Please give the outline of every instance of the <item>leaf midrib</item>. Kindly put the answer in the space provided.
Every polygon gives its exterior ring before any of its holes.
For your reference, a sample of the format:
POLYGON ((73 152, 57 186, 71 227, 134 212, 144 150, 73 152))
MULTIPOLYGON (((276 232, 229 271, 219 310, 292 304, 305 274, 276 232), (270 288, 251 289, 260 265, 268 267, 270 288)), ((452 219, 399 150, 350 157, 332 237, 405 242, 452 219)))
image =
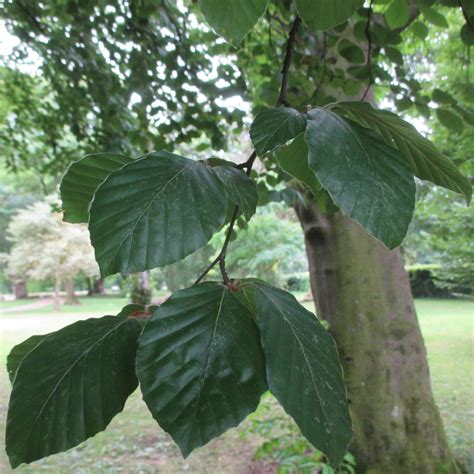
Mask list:
MULTIPOLYGON (((128 318, 126 318, 102 336, 83 352, 77 358, 70 366, 60 378, 54 387, 51 391, 44 403, 43 403, 39 412, 34 420, 31 425, 31 429, 35 426, 49 402, 51 398, 55 393, 59 386, 65 378, 73 369, 77 365, 81 359, 87 355, 95 346, 103 341, 107 337, 116 330, 124 324, 128 323, 128 318)), ((24 441, 21 445, 21 449, 25 446, 33 430, 29 430, 28 435, 24 437, 24 441)), ((42 342, 43 342, 49 338, 45 338, 42 342)), ((36 349, 41 343, 33 349, 36 349)))

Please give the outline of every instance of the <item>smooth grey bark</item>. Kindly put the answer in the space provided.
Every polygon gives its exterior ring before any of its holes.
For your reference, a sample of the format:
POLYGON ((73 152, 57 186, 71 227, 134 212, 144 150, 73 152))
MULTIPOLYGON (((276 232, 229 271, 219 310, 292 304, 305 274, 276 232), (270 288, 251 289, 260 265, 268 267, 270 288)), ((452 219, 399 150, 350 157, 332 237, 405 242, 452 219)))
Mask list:
POLYGON ((297 205, 296 210, 304 232, 310 273, 311 288, 319 317, 328 321, 339 350, 353 419, 354 435, 350 448, 358 463, 358 472, 394 474, 409 473, 453 473, 460 472, 449 449, 440 416, 433 398, 425 347, 417 319, 408 279, 400 250, 390 251, 366 233, 361 227, 339 212, 331 216, 321 214, 312 203, 306 208, 297 205))

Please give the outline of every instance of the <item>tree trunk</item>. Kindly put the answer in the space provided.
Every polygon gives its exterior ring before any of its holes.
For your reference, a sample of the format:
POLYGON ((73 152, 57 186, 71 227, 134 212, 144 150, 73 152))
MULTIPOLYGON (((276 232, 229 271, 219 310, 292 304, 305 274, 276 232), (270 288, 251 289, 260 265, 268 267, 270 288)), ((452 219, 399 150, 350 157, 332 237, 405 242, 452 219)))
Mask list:
POLYGON ((64 283, 66 295, 64 303, 66 305, 76 305, 80 304, 75 294, 74 285, 74 278, 67 278, 69 279, 65 280, 65 285, 64 283))
POLYGON ((55 278, 55 282, 53 298, 53 307, 55 311, 59 311, 60 309, 61 301, 60 297, 61 285, 61 278, 59 274, 60 273, 57 273, 55 278))
POLYGON ((27 282, 23 280, 19 280, 14 282, 13 283, 13 289, 15 300, 28 298, 27 288, 26 283, 27 282))
POLYGON ((311 286, 319 318, 329 321, 330 330, 336 341, 344 371, 354 430, 354 435, 350 450, 356 457, 359 472, 393 474, 410 473, 452 473, 459 472, 448 446, 440 416, 433 399, 425 347, 416 316, 408 280, 400 250, 389 251, 355 223, 338 212, 332 216, 322 215, 313 203, 307 208, 297 207, 296 211, 303 228, 309 265, 311 286))
POLYGON ((146 271, 131 275, 132 286, 131 299, 132 304, 139 304, 146 305, 150 304, 152 295, 149 283, 149 275, 146 271))
POLYGON ((88 289, 88 296, 101 295, 105 295, 105 288, 103 279, 99 278, 89 278, 87 279, 88 289))

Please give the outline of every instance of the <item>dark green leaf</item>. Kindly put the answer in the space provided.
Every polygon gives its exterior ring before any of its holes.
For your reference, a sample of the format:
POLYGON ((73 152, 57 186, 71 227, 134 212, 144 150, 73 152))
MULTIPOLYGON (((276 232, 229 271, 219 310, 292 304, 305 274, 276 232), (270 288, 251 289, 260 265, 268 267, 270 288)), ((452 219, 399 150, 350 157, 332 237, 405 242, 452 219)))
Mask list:
POLYGON ((462 132, 464 127, 462 118, 455 113, 447 109, 441 108, 436 108, 436 114, 439 120, 443 126, 452 131, 458 133, 462 132))
POLYGON ((384 15, 387 24, 391 29, 395 29, 406 25, 409 19, 409 9, 407 0, 392 0, 389 6, 384 15))
POLYGON ((346 39, 342 39, 338 44, 338 50, 342 57, 344 57, 348 62, 356 64, 360 64, 365 62, 365 56, 363 50, 358 46, 354 43, 346 39))
POLYGON ((430 7, 426 8, 421 8, 421 11, 425 19, 430 23, 436 26, 443 28, 447 28, 450 26, 449 25, 444 15, 440 13, 436 10, 430 7))
POLYGON ((320 192, 322 188, 313 171, 310 169, 308 161, 308 148, 304 140, 304 134, 301 134, 288 145, 278 150, 275 155, 281 168, 286 172, 308 186, 315 195, 320 192))
POLYGON ((244 172, 233 167, 225 166, 217 166, 213 168, 213 170, 223 184, 226 192, 230 200, 241 209, 248 221, 252 217, 256 210, 258 199, 258 194, 255 182, 248 177, 244 172))
POLYGON ((103 276, 119 272, 126 274, 135 271, 140 271, 169 264, 179 260, 205 245, 224 222, 227 206, 227 197, 221 182, 211 168, 198 161, 194 161, 166 152, 159 152, 151 154, 112 173, 97 190, 91 206, 89 228, 97 259, 103 276))
POLYGON ((296 0, 297 9, 305 24, 313 31, 320 30, 325 30, 336 26, 342 23, 354 14, 355 11, 363 5, 364 0, 296 0))
POLYGON ((338 109, 351 113, 357 120, 379 132, 384 139, 386 143, 398 149, 406 160, 417 177, 435 184, 465 195, 469 203, 472 193, 472 188, 468 179, 462 175, 452 161, 440 152, 430 141, 425 138, 410 124, 391 112, 383 110, 374 109, 371 105, 365 102, 342 102, 337 105, 338 109))
POLYGON ((411 26, 411 30, 415 36, 416 36, 422 40, 425 40, 429 33, 428 27, 422 22, 419 21, 415 21, 411 26))
POLYGON ((113 316, 105 316, 75 323, 47 336, 43 341, 28 353, 19 366, 14 382, 9 406, 6 435, 6 448, 12 467, 31 462, 46 456, 69 449, 106 428, 113 417, 122 410, 127 398, 136 389, 135 362, 137 342, 141 329, 136 320, 113 316))
POLYGON ((392 47, 385 47, 385 52, 389 60, 394 63, 399 65, 403 65, 403 61, 404 62, 402 53, 396 48, 392 47))
POLYGON ((377 133, 354 122, 322 109, 313 109, 309 114, 308 124, 305 134, 305 140, 309 149, 309 163, 321 183, 344 213, 356 220, 372 235, 383 242, 388 248, 393 249, 401 243, 406 233, 413 214, 415 199, 415 184, 413 174, 398 150, 387 145, 377 133))
POLYGON ((26 355, 43 341, 49 334, 44 335, 36 335, 32 336, 21 343, 13 347, 7 357, 7 362, 6 364, 9 377, 11 383, 13 383, 17 370, 20 364, 26 355))
POLYGON ((265 377, 265 363, 259 339, 259 333, 250 313, 227 287, 217 283, 205 283, 176 293, 153 314, 140 339, 137 363, 137 371, 144 399, 153 415, 163 429, 168 432, 179 446, 185 458, 194 450, 239 423, 258 406, 261 394, 267 389, 265 377))
POLYGON ((63 221, 74 223, 87 223, 89 218, 88 210, 94 194, 99 185, 103 182, 110 173, 133 161, 133 159, 124 155, 108 153, 97 153, 88 155, 70 165, 61 181, 60 191, 64 213, 63 221))
POLYGON ((266 109, 257 115, 250 129, 250 135, 254 146, 258 154, 261 155, 273 150, 277 147, 284 144, 304 131, 306 126, 306 117, 294 109, 286 107, 275 107, 266 109))
POLYGON ((199 6, 207 21, 217 34, 223 37, 236 47, 257 22, 259 18, 263 15, 267 7, 268 0, 199 0, 199 6))
MULTIPOLYGON (((462 27, 460 33, 461 38, 464 43, 468 46, 470 46, 474 45, 474 32, 469 24, 465 23, 462 27)), ((471 17, 470 21, 474 21, 474 17, 471 17)))
POLYGON ((352 436, 352 428, 342 373, 335 342, 313 314, 300 305, 291 293, 260 283, 250 284, 256 289, 255 305, 258 324, 261 330, 261 336, 267 367, 267 379, 270 390, 277 398, 287 413, 293 417, 305 437, 318 449, 328 456, 332 463, 337 464, 342 460, 352 436))
POLYGON ((456 100, 450 93, 443 91, 439 89, 434 89, 432 93, 432 100, 439 104, 444 104, 451 105, 456 104, 456 100))

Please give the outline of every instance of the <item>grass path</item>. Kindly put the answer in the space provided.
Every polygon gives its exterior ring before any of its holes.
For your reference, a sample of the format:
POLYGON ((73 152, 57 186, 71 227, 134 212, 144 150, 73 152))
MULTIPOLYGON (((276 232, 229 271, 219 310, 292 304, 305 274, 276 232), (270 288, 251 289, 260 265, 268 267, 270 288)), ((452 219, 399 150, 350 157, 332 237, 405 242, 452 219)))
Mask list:
MULTIPOLYGON (((106 432, 101 433, 72 450, 20 468, 14 471, 24 473, 114 473, 118 472, 137 473, 184 473, 257 474, 253 458, 256 447, 262 440, 251 428, 251 423, 247 421, 183 460, 178 450, 167 434, 161 431, 147 410, 138 391, 128 401, 124 411, 114 419, 106 432)), ((433 391, 443 419, 448 437, 456 455, 462 458, 474 474, 474 303, 448 300, 418 300, 416 304, 422 330, 427 348, 432 380, 433 391)), ((82 300, 82 306, 64 307, 60 313, 53 313, 51 305, 23 313, 3 313, 0 319, 0 358, 3 362, 11 347, 33 334, 50 332, 78 320, 108 314, 116 314, 125 301, 119 298, 88 298, 82 300)), ((3 363, 0 370, 0 441, 2 445, 10 386, 3 363)), ((11 473, 3 448, 0 452, 0 473, 11 473)))

